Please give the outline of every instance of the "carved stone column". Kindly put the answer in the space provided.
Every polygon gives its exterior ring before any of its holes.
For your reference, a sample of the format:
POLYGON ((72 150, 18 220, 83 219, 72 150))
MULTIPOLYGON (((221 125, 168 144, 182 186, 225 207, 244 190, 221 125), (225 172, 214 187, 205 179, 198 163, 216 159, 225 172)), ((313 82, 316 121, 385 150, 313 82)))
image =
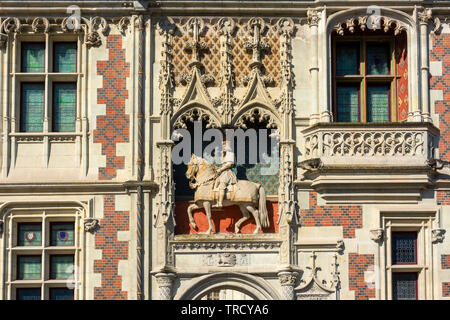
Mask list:
POLYGON ((280 282, 281 288, 281 295, 283 300, 295 300, 295 295, 294 288, 297 280, 298 274, 297 272, 286 271, 282 271, 277 274, 280 282))
POLYGON ((318 25, 320 17, 317 11, 315 10, 308 9, 307 14, 307 21, 310 28, 311 40, 312 51, 311 62, 310 70, 312 87, 311 104, 313 109, 310 118, 310 126, 320 121, 319 98, 319 76, 318 53, 318 25))
POLYGON ((429 66, 428 59, 429 61, 428 53, 429 55, 428 34, 428 23, 432 17, 432 13, 431 9, 424 9, 424 11, 418 13, 418 16, 420 24, 420 46, 421 64, 420 68, 421 72, 421 109, 423 121, 428 122, 432 121, 431 117, 429 95, 429 66))
POLYGON ((176 275, 172 273, 159 273, 155 275, 156 279, 159 289, 159 299, 162 300, 172 300, 172 290, 174 281, 176 277, 176 275))

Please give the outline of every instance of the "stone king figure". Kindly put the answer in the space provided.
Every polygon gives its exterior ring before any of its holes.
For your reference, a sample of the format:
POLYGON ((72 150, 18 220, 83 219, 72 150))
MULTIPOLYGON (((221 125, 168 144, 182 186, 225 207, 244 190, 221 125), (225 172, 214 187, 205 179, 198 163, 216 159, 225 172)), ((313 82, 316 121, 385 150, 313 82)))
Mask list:
POLYGON ((223 144, 222 161, 222 165, 217 171, 218 176, 215 181, 214 189, 219 189, 219 193, 217 203, 212 207, 219 208, 223 207, 223 202, 226 196, 226 189, 231 186, 237 183, 237 179, 236 175, 232 169, 235 167, 235 156, 233 150, 232 150, 228 141, 224 141, 223 144))

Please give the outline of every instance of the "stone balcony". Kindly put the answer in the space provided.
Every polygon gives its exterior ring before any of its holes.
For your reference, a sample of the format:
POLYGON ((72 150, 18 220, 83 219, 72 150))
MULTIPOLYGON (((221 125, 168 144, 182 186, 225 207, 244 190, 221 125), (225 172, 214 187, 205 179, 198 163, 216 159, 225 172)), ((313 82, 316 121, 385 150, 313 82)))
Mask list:
POLYGON ((302 131, 304 138, 304 147, 301 152, 305 160, 299 163, 299 167, 303 169, 303 177, 300 172, 298 183, 302 181, 309 181, 314 189, 324 193, 324 198, 333 202, 362 199, 388 199, 397 199, 417 201, 422 196, 422 191, 428 188, 432 183, 433 171, 429 164, 438 154, 438 147, 439 131, 432 123, 421 123, 405 122, 403 123, 366 124, 356 123, 320 123, 307 128, 302 131))

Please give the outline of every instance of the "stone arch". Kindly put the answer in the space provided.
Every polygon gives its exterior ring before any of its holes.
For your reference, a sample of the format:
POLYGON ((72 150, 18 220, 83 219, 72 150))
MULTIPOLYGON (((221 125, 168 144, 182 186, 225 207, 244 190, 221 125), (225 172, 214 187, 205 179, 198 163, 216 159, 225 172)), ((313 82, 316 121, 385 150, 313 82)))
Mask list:
POLYGON ((277 291, 265 280, 259 277, 253 275, 234 272, 223 272, 214 274, 206 275, 190 280, 185 286, 180 288, 174 298, 176 300, 195 300, 199 299, 204 295, 213 290, 222 289, 232 289, 242 292, 256 300, 279 300, 281 299, 277 291))
POLYGON ((193 102, 187 104, 178 110, 174 115, 171 120, 171 128, 175 129, 182 128, 186 128, 186 122, 192 122, 198 120, 200 121, 205 120, 207 128, 214 127, 220 127, 220 119, 218 115, 213 111, 209 108, 203 105, 198 103, 193 102))
POLYGON ((273 108, 264 104, 260 102, 253 102, 246 105, 239 110, 235 115, 232 120, 232 125, 236 127, 240 127, 246 129, 245 121, 253 122, 256 120, 262 121, 267 121, 268 123, 267 127, 270 128, 281 130, 282 122, 279 116, 277 111, 273 110, 273 108))
MULTIPOLYGON (((395 36, 405 31, 407 44, 408 84, 408 113, 419 108, 419 101, 415 101, 414 97, 419 93, 420 73, 419 61, 413 58, 419 56, 419 51, 420 37, 417 31, 416 21, 409 15, 403 12, 389 8, 379 7, 379 12, 375 13, 380 16, 380 27, 384 32, 393 31, 395 36)), ((327 49, 325 62, 326 68, 326 88, 323 92, 326 96, 325 101, 327 101, 327 110, 332 115, 332 104, 333 95, 331 94, 332 78, 332 37, 342 35, 351 35, 355 28, 359 28, 364 31, 368 29, 367 27, 368 17, 372 16, 373 10, 369 7, 358 7, 336 12, 328 17, 325 25, 326 35, 324 44, 327 49)))
MULTIPOLYGON (((327 20, 327 34, 329 35, 334 28, 338 25, 348 22, 349 29, 353 25, 367 23, 367 19, 363 19, 369 17, 372 13, 370 7, 357 7, 359 8, 354 8, 337 12, 329 16, 327 20)), ((409 27, 415 26, 415 22, 411 18, 409 15, 403 12, 392 9, 379 7, 380 11, 375 14, 379 14, 383 22, 382 22, 380 27, 382 28, 385 26, 382 24, 386 24, 386 27, 393 28, 400 26, 404 27, 407 32, 409 27)))

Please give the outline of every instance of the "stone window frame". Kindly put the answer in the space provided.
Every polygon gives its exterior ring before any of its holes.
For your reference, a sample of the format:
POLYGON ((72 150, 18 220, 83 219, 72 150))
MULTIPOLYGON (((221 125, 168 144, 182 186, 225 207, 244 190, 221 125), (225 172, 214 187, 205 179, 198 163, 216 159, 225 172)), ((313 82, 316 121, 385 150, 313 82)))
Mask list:
POLYGON ((25 140, 44 141, 46 137, 56 141, 61 140, 74 142, 76 137, 82 135, 81 128, 78 122, 81 114, 81 93, 80 86, 83 73, 81 62, 81 58, 83 46, 81 35, 74 33, 60 33, 31 34, 25 33, 17 35, 12 47, 11 79, 11 112, 12 118, 10 136, 15 137, 17 141, 25 140), (37 82, 43 82, 45 86, 44 123, 42 132, 21 132, 20 125, 20 115, 21 111, 20 100, 20 84, 24 82, 37 82), (49 130, 52 126, 52 114, 53 104, 52 102, 53 84, 57 82, 68 82, 77 83, 75 123, 75 131, 56 132, 49 130), (20 68, 21 58, 21 45, 25 42, 45 42, 45 71, 39 74, 22 72, 20 68), (77 69, 75 73, 55 72, 52 71, 54 49, 53 44, 56 42, 77 42, 77 69))
POLYGON ((402 206, 402 208, 382 208, 378 210, 378 217, 379 225, 377 230, 382 230, 382 235, 379 242, 377 258, 375 264, 378 264, 379 275, 376 293, 376 299, 392 300, 392 272, 418 272, 418 277, 417 283, 418 287, 418 300, 431 300, 439 296, 437 291, 439 286, 433 283, 432 279, 437 279, 438 265, 438 257, 437 252, 432 240, 432 231, 439 222, 439 208, 433 207, 402 206), (392 265, 391 258, 391 235, 393 231, 412 231, 417 232, 417 264, 396 265, 392 265))
POLYGON ((359 84, 359 87, 364 89, 359 91, 358 106, 358 123, 371 123, 367 120, 369 112, 368 103, 368 83, 375 84, 389 84, 390 88, 389 93, 389 119, 387 123, 397 122, 398 114, 398 101, 397 97, 398 87, 398 80, 401 76, 397 73, 397 69, 395 61, 395 53, 397 42, 394 35, 385 35, 381 34, 375 35, 368 35, 363 33, 358 35, 349 35, 341 36, 336 34, 332 35, 332 55, 335 59, 332 59, 332 104, 331 108, 334 122, 338 122, 337 90, 338 84, 359 84), (367 52, 368 43, 375 41, 389 43, 389 49, 390 57, 389 61, 390 73, 384 76, 378 75, 370 75, 365 71, 360 70, 367 68, 367 62, 364 56, 367 52), (340 76, 336 75, 337 61, 336 63, 337 54, 336 49, 339 43, 348 43, 351 42, 358 43, 360 48, 358 52, 360 57, 359 61, 360 73, 357 75, 340 76))
POLYGON ((68 284, 74 286, 74 300, 83 299, 84 295, 83 284, 85 277, 84 273, 85 271, 84 251, 86 239, 83 225, 84 209, 76 205, 67 205, 61 204, 60 206, 32 204, 21 204, 9 209, 3 209, 7 211, 3 214, 2 233, 2 237, 0 245, 4 249, 0 251, 0 256, 2 263, 0 267, 4 270, 0 276, 0 295, 2 300, 15 300, 16 288, 33 287, 41 287, 41 300, 49 300, 50 288, 67 288, 68 284), (37 280, 15 280, 14 276, 17 269, 17 256, 21 254, 42 255, 41 264, 41 278, 37 280), (40 246, 26 248, 15 245, 18 234, 18 223, 25 222, 36 222, 41 221, 45 227, 42 230, 42 242, 40 246), (50 267, 50 254, 74 254, 74 279, 49 279, 50 267), (50 222, 68 222, 74 222, 74 246, 60 247, 50 246, 50 222))
POLYGON ((88 84, 88 64, 90 60, 89 47, 84 38, 86 33, 82 30, 74 32, 66 32, 58 28, 53 31, 43 33, 39 32, 33 32, 24 26, 21 31, 12 33, 7 37, 3 59, 7 63, 0 67, 0 72, 6 93, 0 100, 3 111, 3 128, 4 132, 2 158, 2 169, 4 178, 14 168, 19 144, 41 144, 43 148, 43 167, 47 168, 52 144, 63 143, 74 146, 78 165, 84 173, 87 168, 87 146, 88 142, 87 109, 87 100, 89 93, 86 89, 88 84), (33 82, 39 79, 44 82, 45 90, 44 121, 42 132, 20 132, 20 114, 21 110, 20 99, 21 92, 20 87, 20 82, 33 82), (59 82, 75 82, 76 86, 75 130, 64 132, 49 132, 52 121, 50 99, 53 95, 52 80, 59 82), (54 60, 49 60, 49 55, 53 55, 50 45, 55 42, 77 42, 77 69, 75 73, 49 72, 54 60), (21 42, 45 42, 45 71, 39 74, 23 72, 19 69, 21 64, 21 42))

